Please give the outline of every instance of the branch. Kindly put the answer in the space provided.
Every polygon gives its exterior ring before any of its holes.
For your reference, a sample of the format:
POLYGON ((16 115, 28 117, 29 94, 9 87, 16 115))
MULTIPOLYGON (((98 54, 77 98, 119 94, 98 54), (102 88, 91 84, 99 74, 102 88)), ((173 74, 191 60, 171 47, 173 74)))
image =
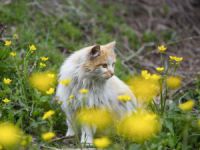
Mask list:
POLYGON ((69 140, 73 139, 75 137, 73 136, 67 136, 69 137, 64 136, 62 137, 56 138, 50 141, 50 142, 54 142, 66 139, 69 140))
POLYGON ((150 47, 155 45, 155 43, 151 42, 149 43, 145 43, 135 52, 134 52, 128 57, 124 60, 126 62, 137 56, 138 56, 144 51, 146 47, 150 47))

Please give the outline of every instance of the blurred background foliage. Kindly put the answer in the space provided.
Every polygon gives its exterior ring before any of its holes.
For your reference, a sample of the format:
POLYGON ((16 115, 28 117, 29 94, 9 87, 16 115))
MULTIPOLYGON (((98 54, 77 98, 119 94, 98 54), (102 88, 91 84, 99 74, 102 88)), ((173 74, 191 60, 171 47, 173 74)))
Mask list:
POLYGON ((169 47, 170 53, 180 53, 187 58, 185 65, 181 65, 186 73, 189 70, 195 73, 199 68, 199 61, 197 62, 192 62, 187 59, 192 57, 197 58, 200 54, 194 55, 198 50, 199 42, 195 38, 199 33, 198 27, 199 17, 197 13, 199 9, 199 5, 197 0, 186 0, 186 4, 171 1, 146 1, 142 2, 123 0, 125 1, 118 0, 114 2, 113 1, 79 0, 72 1, 68 0, 35 0, 31 1, 21 0, 14 1, 10 0, 2 0, 0 7, 0 20, 1 38, 9 38, 8 35, 12 36, 16 32, 19 37, 19 50, 28 43, 37 43, 41 54, 48 53, 50 55, 53 67, 58 68, 66 55, 85 46, 96 43, 103 44, 111 41, 116 40, 118 44, 116 51, 123 62, 118 61, 117 73, 124 79, 126 74, 119 70, 123 68, 133 71, 138 71, 134 68, 149 68, 152 70, 153 66, 160 64, 156 58, 156 54, 149 56, 149 52, 154 50, 158 43, 170 43, 169 47), (146 42, 147 44, 137 56, 141 55, 141 57, 130 57, 142 47, 146 42), (179 42, 175 44, 178 41, 189 37, 193 37, 193 39, 189 41, 179 42), (192 63, 193 63, 198 68, 192 67, 192 63), (183 13, 183 10, 188 10, 188 12, 183 13), (126 57, 131 58, 126 61, 126 57), (120 68, 120 63, 124 66, 120 68), (192 49, 192 52, 191 52, 187 49, 192 49), (181 50, 177 51, 181 46, 181 50))

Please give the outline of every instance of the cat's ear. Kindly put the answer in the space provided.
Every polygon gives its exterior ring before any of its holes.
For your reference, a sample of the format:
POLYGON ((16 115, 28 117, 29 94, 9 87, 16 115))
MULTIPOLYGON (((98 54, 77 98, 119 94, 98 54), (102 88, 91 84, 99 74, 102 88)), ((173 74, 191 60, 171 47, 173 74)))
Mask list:
POLYGON ((112 50, 114 50, 115 49, 116 41, 113 41, 109 43, 105 45, 104 45, 107 49, 112 50))
POLYGON ((101 52, 100 49, 100 45, 96 45, 93 47, 92 48, 90 51, 90 55, 89 53, 90 56, 90 59, 93 59, 99 56, 100 56, 101 52))

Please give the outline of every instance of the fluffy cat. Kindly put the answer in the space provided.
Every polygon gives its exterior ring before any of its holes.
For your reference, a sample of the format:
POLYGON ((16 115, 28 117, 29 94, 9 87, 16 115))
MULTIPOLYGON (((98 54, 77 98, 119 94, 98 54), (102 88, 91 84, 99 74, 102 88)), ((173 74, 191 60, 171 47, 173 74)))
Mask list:
MULTIPOLYGON (((57 88, 56 95, 58 100, 62 101, 62 109, 65 113, 67 118, 66 121, 68 128, 66 136, 73 136, 75 133, 73 129, 73 120, 72 115, 77 109, 81 107, 82 94, 78 93, 80 89, 85 88, 89 90, 86 103, 87 107, 94 107, 96 106, 105 107, 115 112, 120 115, 122 115, 126 112, 132 111, 136 103, 136 99, 127 85, 117 77, 114 74, 114 68, 116 60, 116 56, 114 51, 115 45, 115 41, 104 45, 95 45, 84 48, 70 55, 65 61, 61 67, 59 77, 59 81, 67 79, 71 80, 70 84, 67 86, 59 83, 57 88), (126 103, 123 103, 117 100, 117 97, 123 94, 128 94, 132 100, 126 103), (74 95, 74 100, 69 103, 69 99, 70 95, 74 95)), ((82 130, 81 141, 82 143, 93 144, 93 134, 94 130, 87 126, 83 126, 81 132, 82 130)))

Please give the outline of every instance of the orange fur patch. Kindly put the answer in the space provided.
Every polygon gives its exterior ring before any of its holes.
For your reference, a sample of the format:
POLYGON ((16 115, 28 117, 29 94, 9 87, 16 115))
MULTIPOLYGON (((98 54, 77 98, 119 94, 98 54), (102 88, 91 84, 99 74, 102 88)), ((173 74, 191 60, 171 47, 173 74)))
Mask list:
POLYGON ((116 56, 113 50, 111 49, 109 48, 111 47, 105 46, 101 46, 100 49, 100 56, 99 56, 92 60, 88 60, 84 65, 85 69, 92 70, 96 69, 98 66, 106 63, 106 65, 109 57, 113 59, 114 61, 116 58, 116 56))

